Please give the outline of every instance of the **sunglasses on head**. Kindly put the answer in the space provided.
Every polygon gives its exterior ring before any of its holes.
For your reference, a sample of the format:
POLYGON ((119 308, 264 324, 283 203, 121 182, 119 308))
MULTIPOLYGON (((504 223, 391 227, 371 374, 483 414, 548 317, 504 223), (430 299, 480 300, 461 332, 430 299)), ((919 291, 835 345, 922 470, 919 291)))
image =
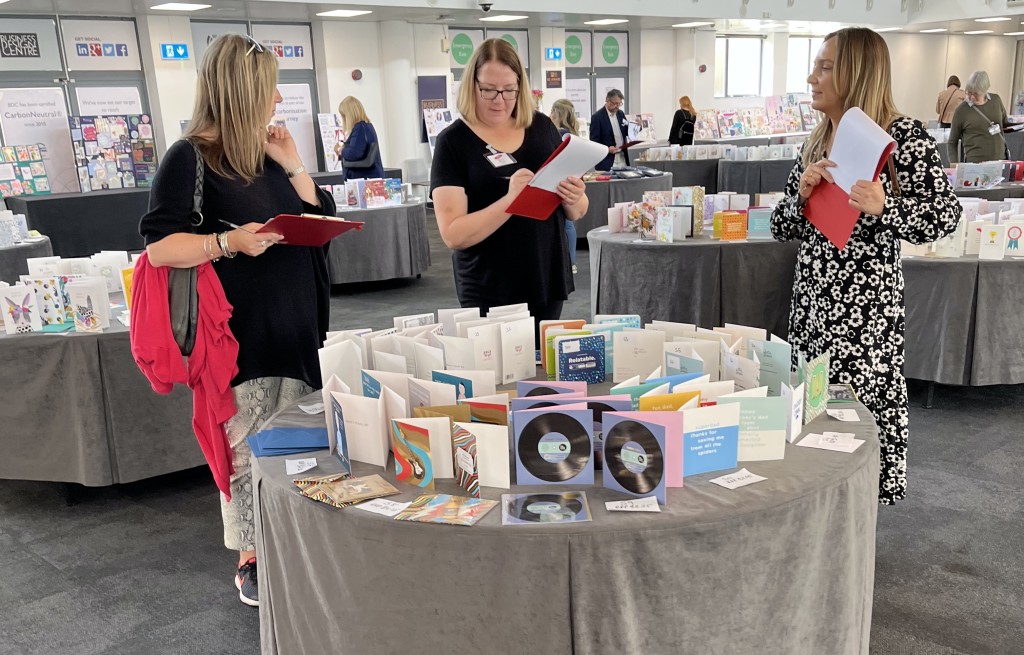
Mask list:
POLYGON ((261 53, 265 51, 264 47, 257 41, 247 34, 246 36, 247 41, 251 44, 249 48, 246 53, 248 55, 254 51, 261 53))

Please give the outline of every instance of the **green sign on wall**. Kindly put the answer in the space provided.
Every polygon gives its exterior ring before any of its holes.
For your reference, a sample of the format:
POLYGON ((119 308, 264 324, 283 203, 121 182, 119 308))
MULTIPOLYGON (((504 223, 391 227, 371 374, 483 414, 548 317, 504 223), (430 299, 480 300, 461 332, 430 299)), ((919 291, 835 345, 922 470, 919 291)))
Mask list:
POLYGON ((465 66, 469 61, 473 53, 474 47, 471 38, 465 34, 461 33, 454 36, 451 43, 451 53, 454 60, 461 65, 465 66))
POLYGON ((583 53, 583 45, 578 36, 571 35, 565 39, 565 57, 567 62, 571 64, 577 64, 581 61, 583 53))
POLYGON ((504 34, 501 38, 510 44, 518 51, 518 45, 516 39, 512 35, 508 34, 504 34))
POLYGON ((618 60, 620 53, 620 46, 617 38, 613 36, 609 36, 604 39, 601 50, 604 61, 608 64, 613 64, 618 60))

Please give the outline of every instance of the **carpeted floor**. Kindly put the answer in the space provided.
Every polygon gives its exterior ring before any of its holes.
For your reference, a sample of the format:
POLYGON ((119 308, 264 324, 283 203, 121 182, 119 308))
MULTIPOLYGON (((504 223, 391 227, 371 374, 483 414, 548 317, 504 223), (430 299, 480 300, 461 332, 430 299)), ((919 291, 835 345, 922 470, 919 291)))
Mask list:
MULTIPOLYGON (((239 603, 232 581, 235 555, 223 549, 219 509, 214 486, 203 468, 128 485, 99 489, 76 489, 74 505, 66 504, 60 485, 0 480, 0 654, 113 655, 259 653, 258 612, 239 603)), ((911 383, 910 497, 897 507, 880 507, 871 651, 880 655, 971 655, 1024 653, 1024 415, 1024 387, 938 388, 933 410, 921 409, 926 386, 911 383)), ((332 304, 332 328, 383 327, 393 315, 456 306, 449 254, 429 220, 433 265, 420 279, 336 288, 332 304)), ((577 289, 563 310, 564 317, 589 317, 589 259, 586 250, 580 252, 577 289)))

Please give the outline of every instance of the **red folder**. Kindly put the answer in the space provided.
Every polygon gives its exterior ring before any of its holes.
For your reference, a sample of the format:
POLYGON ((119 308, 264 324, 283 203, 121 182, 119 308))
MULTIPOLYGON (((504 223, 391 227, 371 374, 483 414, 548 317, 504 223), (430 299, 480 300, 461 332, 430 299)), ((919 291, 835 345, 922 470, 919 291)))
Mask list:
POLYGON ((632 140, 634 141, 629 141, 624 144, 620 149, 625 150, 635 145, 639 144, 644 143, 644 141, 638 140, 632 140))
MULTIPOLYGON (((808 221, 813 225, 840 250, 844 249, 861 213, 849 204, 849 195, 836 184, 822 180, 814 189, 808 200, 803 212, 808 221)), ((895 143, 890 143, 879 159, 872 180, 876 182, 885 163, 895 148, 895 143)))
POLYGON ((304 214, 300 215, 280 214, 272 218, 259 229, 256 233, 274 233, 281 234, 284 238, 280 243, 289 245, 308 246, 322 246, 337 236, 352 229, 362 230, 364 223, 357 221, 348 221, 342 218, 304 214))
MULTIPOLYGON (((512 202, 506 210, 510 214, 522 216, 543 221, 548 219, 561 202, 561 198, 555 193, 535 187, 526 186, 512 202)), ((535 173, 540 171, 562 151, 569 144, 569 139, 564 139, 535 173)))

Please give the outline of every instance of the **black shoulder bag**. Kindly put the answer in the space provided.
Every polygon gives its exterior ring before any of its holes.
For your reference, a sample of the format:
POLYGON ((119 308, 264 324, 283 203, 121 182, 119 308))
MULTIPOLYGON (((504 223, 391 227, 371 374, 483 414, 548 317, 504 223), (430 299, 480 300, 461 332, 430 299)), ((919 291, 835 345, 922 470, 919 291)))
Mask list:
POLYGON ((343 160, 342 162, 343 168, 368 168, 375 165, 378 152, 378 145, 376 141, 372 141, 368 146, 366 155, 361 160, 343 160))
MULTIPOLYGON (((182 355, 188 357, 194 348, 197 330, 198 311, 197 266, 188 268, 170 268, 168 275, 169 307, 172 333, 182 355)), ((194 150, 196 159, 195 184, 193 196, 193 207, 189 219, 192 234, 196 234, 196 228, 203 224, 202 207, 203 203, 204 163, 201 153, 193 141, 189 140, 194 150)))

